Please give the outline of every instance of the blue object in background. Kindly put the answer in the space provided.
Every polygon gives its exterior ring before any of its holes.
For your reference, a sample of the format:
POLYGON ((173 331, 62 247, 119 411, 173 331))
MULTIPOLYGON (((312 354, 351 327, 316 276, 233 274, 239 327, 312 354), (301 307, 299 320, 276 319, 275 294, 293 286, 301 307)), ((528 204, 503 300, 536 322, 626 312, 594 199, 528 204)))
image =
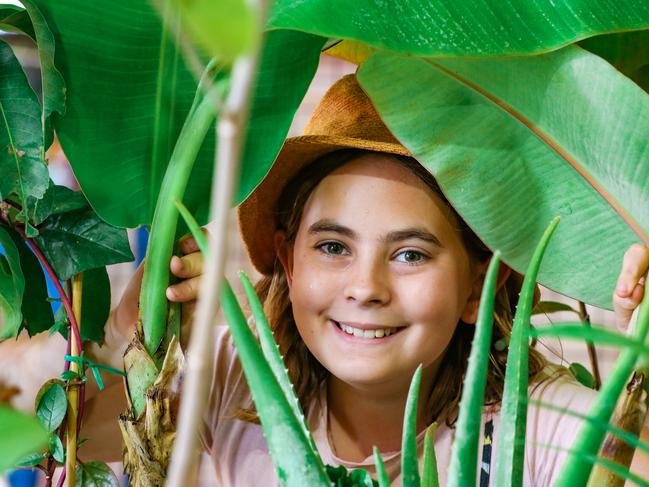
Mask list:
POLYGON ((40 474, 40 472, 35 470, 16 470, 9 473, 8 478, 9 483, 11 487, 32 487, 35 485, 40 474))
POLYGON ((135 230, 136 236, 135 263, 136 267, 140 265, 145 256, 148 243, 149 234, 148 230, 146 226, 141 226, 135 230))

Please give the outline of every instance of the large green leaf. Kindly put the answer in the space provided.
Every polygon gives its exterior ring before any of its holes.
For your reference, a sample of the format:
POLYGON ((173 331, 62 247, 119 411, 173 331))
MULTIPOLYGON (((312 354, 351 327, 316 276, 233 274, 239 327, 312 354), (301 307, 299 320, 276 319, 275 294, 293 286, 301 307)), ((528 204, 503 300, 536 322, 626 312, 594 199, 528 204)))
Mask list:
POLYGON ((590 0, 586 2, 531 2, 527 0, 500 1, 496 0, 414 0, 394 2, 378 2, 370 0, 358 0, 352 3, 342 0, 315 0, 297 2, 293 0, 276 0, 269 21, 271 27, 299 30, 332 38, 355 39, 374 47, 423 56, 472 56, 479 57, 504 56, 545 52, 596 34, 649 28, 649 4, 644 0, 627 0, 623 7, 607 0, 590 0))
POLYGON ((623 73, 630 78, 645 90, 649 92, 649 30, 619 33, 598 36, 583 40, 579 45, 605 59, 623 73))
POLYGON ((21 303, 22 323, 20 329, 26 329, 31 337, 48 329, 53 325, 53 315, 51 305, 48 299, 47 285, 43 271, 36 257, 17 233, 10 229, 8 232, 19 254, 21 271, 24 277, 26 283, 21 303))
MULTIPOLYGON (((156 199, 173 146, 194 97, 196 83, 180 59, 171 39, 160 42, 163 34, 159 17, 146 0, 126 0, 87 2, 76 0, 61 2, 33 0, 43 12, 57 41, 56 61, 68 86, 66 115, 55 122, 61 142, 87 198, 105 220, 119 226, 133 227, 151 222, 156 199), (92 39, 92 49, 88 49, 88 39, 92 39)), ((247 196, 265 174, 282 144, 296 110, 314 74, 324 39, 304 33, 276 31, 269 34, 263 53, 244 151, 237 202, 247 196)), ((213 131, 210 131, 200 152, 183 200, 200 222, 206 220, 214 147, 213 131)))
POLYGON ((59 279, 65 280, 82 271, 115 263, 133 260, 126 233, 123 229, 114 227, 102 221, 90 207, 54 215, 47 219, 40 227, 40 234, 36 239, 41 249, 54 269, 59 279))
MULTIPOLYGON (((67 84, 67 111, 65 117, 55 117, 55 125, 63 148, 88 199, 104 220, 118 226, 133 227, 151 222, 157 195, 176 138, 192 103, 197 84, 185 66, 168 32, 164 32, 158 15, 147 0, 105 0, 88 3, 81 0, 54 2, 46 0, 33 0, 45 17, 54 35, 56 46, 55 61, 67 84)), ((188 206, 205 220, 210 183, 214 148, 214 136, 209 134, 197 161, 186 199, 188 206)))
POLYGON ((548 220, 559 214, 563 223, 551 243, 539 277, 541 283, 561 293, 601 307, 611 308, 611 296, 624 251, 631 243, 640 239, 649 244, 649 165, 645 162, 649 151, 649 96, 605 61, 575 46, 544 55, 504 60, 427 60, 377 53, 360 68, 359 79, 391 131, 436 177, 449 200, 488 246, 502 250, 503 260, 520 272, 525 269, 548 220))
POLYGON ((13 240, 5 227, 0 226, 0 246, 4 254, 0 254, 0 309, 2 312, 2 317, 0 331, 0 339, 3 339, 15 336, 19 331, 22 321, 21 306, 25 285, 24 275, 20 266, 20 255, 13 240))
MULTIPOLYGON (((41 107, 36 95, 30 86, 22 69, 11 49, 5 42, 0 40, 0 172, 0 201, 13 196, 22 207, 26 204, 28 198, 41 199, 49 186, 49 175, 44 160, 44 152, 41 119, 41 107)), ((23 222, 27 217, 23 214, 21 218, 23 222)))
POLYGON ((37 419, 33 417, 12 409, 6 406, 0 405, 0 454, 0 474, 9 468, 15 465, 18 460, 26 454, 37 451, 46 445, 48 440, 48 435, 37 419))

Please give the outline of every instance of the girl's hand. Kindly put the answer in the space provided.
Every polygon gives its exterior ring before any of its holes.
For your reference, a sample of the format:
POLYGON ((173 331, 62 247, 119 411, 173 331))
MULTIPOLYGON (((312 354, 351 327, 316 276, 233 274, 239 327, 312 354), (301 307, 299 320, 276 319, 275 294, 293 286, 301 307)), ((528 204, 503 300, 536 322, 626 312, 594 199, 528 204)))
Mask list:
MULTIPOLYGON (((203 257, 192 237, 183 237, 179 243, 179 249, 183 255, 182 257, 173 256, 170 262, 170 270, 174 275, 183 280, 168 287, 166 291, 167 298, 171 301, 183 303, 183 324, 191 321, 198 291, 203 267, 203 257)), ((136 328, 139 311, 139 298, 143 272, 143 263, 138 268, 130 280, 122 296, 120 303, 112 312, 106 328, 106 343, 109 348, 124 348, 131 338, 136 328)))
POLYGON ((613 294, 613 302, 616 319, 616 324, 619 329, 623 330, 627 329, 632 314, 643 298, 645 291, 645 285, 649 268, 649 248, 641 244, 634 244, 629 247, 624 256, 622 267, 615 290, 613 294))

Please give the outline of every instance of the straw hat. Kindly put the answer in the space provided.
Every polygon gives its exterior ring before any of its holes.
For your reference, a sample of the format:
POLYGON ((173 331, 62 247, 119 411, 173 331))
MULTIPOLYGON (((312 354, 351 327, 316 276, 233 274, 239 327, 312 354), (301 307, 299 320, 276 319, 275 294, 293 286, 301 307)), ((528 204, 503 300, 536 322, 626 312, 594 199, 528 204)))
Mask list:
POLYGON ((240 229, 243 240, 253 265, 261 274, 268 275, 272 273, 275 259, 273 236, 276 229, 275 211, 281 194, 286 184, 304 167, 325 154, 341 149, 362 149, 393 154, 411 156, 410 152, 402 146, 383 123, 368 97, 357 82, 355 75, 347 75, 336 82, 326 93, 313 113, 304 130, 304 135, 287 139, 266 177, 239 207, 238 212, 240 229))

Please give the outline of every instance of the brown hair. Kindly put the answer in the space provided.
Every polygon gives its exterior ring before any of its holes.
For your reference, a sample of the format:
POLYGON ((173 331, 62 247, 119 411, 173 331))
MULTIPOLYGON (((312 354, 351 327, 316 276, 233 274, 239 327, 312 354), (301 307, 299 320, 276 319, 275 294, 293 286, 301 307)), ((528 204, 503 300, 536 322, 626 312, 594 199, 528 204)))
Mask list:
MULTIPOLYGON (((319 390, 329 373, 310 352, 300 337, 294 321, 286 276, 282 265, 276 259, 272 275, 263 277, 256 285, 257 293, 264 304, 264 308, 287 368, 297 396, 304 411, 319 397, 319 390)), ((428 402, 430 406, 430 422, 444 419, 449 426, 453 425, 457 418, 463 383, 475 327, 460 321, 448 346, 438 371, 428 402)), ((359 149, 344 149, 327 154, 304 168, 287 184, 280 199, 276 215, 279 229, 285 230, 287 241, 293 242, 297 232, 304 207, 311 193, 326 176, 349 161, 373 152, 359 149)), ((511 278, 497 291, 494 309, 494 323, 485 397, 485 405, 497 405, 502 399, 507 351, 503 344, 509 341, 513 319, 513 313, 520 288, 520 279, 511 278)), ((493 254, 463 220, 448 201, 430 172, 413 158, 399 155, 390 156, 417 175, 445 203, 457 226, 472 263, 483 262, 493 254)), ((542 371, 547 362, 539 352, 529 348, 529 379, 533 379, 542 371)), ((238 409, 234 417, 251 422, 259 422, 256 409, 238 409)))

